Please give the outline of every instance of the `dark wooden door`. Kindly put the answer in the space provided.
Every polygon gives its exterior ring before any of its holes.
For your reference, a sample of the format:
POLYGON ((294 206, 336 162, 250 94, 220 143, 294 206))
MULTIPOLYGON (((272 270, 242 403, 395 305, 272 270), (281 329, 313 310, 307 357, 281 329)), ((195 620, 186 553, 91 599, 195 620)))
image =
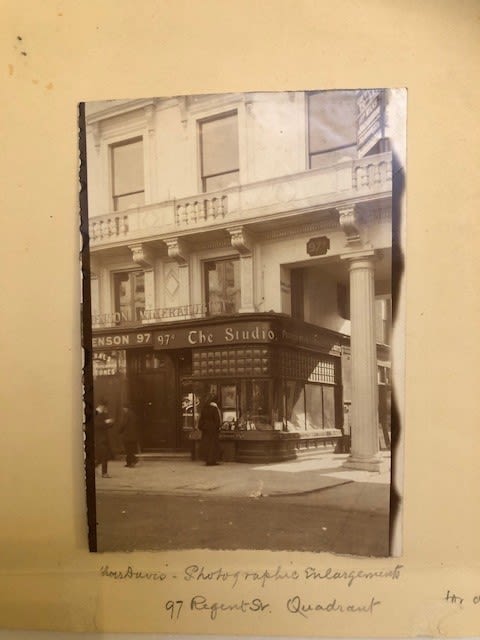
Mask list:
POLYGON ((176 402, 176 378, 173 364, 169 358, 164 362, 164 366, 151 372, 137 374, 132 381, 132 401, 139 420, 140 444, 142 451, 155 450, 173 450, 177 447, 176 402))

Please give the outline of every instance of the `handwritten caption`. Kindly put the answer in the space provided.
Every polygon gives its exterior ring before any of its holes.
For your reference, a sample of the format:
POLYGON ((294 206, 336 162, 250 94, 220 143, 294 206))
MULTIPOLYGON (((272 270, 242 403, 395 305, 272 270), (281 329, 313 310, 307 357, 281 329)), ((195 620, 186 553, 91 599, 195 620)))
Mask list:
POLYGON ((465 596, 455 592, 447 590, 444 600, 451 604, 462 606, 471 604, 476 605, 480 605, 480 593, 472 594, 465 596))
MULTIPOLYGON (((268 591, 268 587, 275 583, 319 583, 326 585, 339 582, 348 588, 363 582, 398 581, 401 577, 403 566, 398 564, 391 568, 379 569, 371 571, 360 569, 339 570, 331 567, 320 568, 309 566, 302 569, 288 569, 278 566, 273 569, 247 570, 228 570, 221 567, 210 569, 204 565, 193 564, 185 567, 179 572, 169 572, 167 564, 164 571, 145 571, 129 566, 125 569, 112 569, 108 564, 100 568, 100 575, 105 578, 118 581, 140 580, 175 585, 182 583, 198 586, 219 583, 229 587, 233 591, 245 585, 268 591)), ((268 593, 258 592, 248 598, 226 597, 217 601, 200 592, 188 598, 176 598, 172 587, 171 596, 163 602, 164 612, 174 622, 187 615, 201 614, 213 621, 218 619, 219 615, 229 613, 267 615, 281 610, 297 617, 307 619, 316 614, 351 614, 372 615, 383 603, 374 595, 358 599, 348 596, 344 598, 323 596, 319 598, 310 597, 306 598, 295 592, 282 600, 273 602, 268 593)))

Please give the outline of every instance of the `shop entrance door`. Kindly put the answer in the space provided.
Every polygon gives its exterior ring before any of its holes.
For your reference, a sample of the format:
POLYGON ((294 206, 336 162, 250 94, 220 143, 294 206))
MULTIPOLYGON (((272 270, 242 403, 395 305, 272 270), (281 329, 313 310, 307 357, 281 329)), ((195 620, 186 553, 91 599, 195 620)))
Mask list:
POLYGON ((139 443, 142 451, 163 450, 173 450, 177 447, 176 436, 177 431, 175 406, 176 392, 176 382, 175 369, 170 357, 165 357, 159 367, 147 372, 138 373, 131 379, 131 400, 139 421, 139 443))

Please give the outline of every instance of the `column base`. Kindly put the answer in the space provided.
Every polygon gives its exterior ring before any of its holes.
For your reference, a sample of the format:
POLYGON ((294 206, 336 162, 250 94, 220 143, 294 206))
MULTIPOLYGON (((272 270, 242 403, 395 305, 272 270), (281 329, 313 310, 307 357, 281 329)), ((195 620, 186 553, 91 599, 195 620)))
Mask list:
POLYGON ((352 455, 345 461, 341 468, 356 470, 360 470, 374 472, 383 472, 388 470, 388 461, 378 456, 373 456, 370 458, 357 458, 352 455))

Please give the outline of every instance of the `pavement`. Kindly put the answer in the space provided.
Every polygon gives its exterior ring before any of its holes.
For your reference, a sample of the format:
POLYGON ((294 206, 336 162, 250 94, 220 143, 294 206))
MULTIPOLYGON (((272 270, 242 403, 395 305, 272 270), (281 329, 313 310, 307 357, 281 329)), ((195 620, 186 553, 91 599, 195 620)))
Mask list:
MULTIPOLYGON (((390 452, 382 452, 385 462, 385 470, 380 472, 359 471, 342 468, 349 454, 315 453, 306 458, 285 462, 256 465, 243 463, 227 462, 217 466, 208 467, 201 461, 193 461, 188 458, 176 458, 157 460, 142 459, 134 468, 126 468, 123 458, 109 462, 108 472, 111 478, 104 478, 96 471, 96 491, 101 492, 121 492, 161 494, 185 496, 209 496, 250 498, 297 495, 333 489, 346 485, 375 485, 390 485, 390 452)), ((373 501, 379 492, 371 492, 373 501)), ((369 506, 375 509, 375 503, 369 506)))

